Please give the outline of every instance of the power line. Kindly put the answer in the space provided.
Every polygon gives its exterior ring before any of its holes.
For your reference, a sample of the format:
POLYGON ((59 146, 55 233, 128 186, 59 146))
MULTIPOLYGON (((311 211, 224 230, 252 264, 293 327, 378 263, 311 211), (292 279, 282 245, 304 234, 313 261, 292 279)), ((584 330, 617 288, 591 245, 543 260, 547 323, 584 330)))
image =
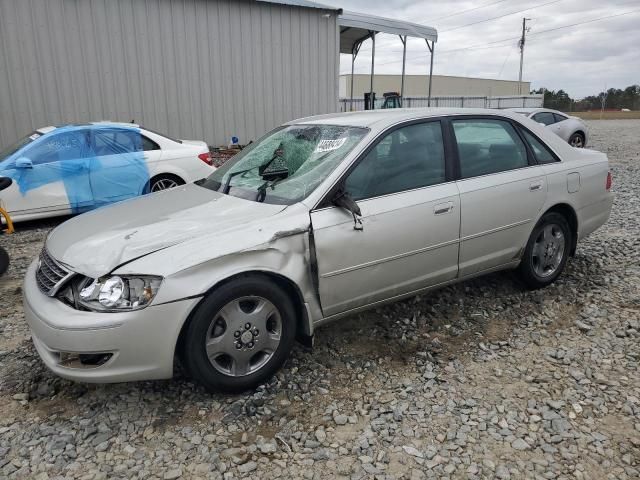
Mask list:
POLYGON ((440 20, 463 14, 469 12, 473 11, 494 5, 504 2, 508 0, 500 0, 492 3, 486 4, 472 8, 464 10, 458 12, 443 16, 434 19, 422 20, 425 21, 434 22, 440 20))
MULTIPOLYGON (((604 20, 623 16, 640 12, 640 9, 617 14, 615 14, 597 18, 582 22, 575 23, 529 33, 529 36, 535 36, 563 29, 582 25, 604 20)), ((472 49, 481 50, 484 46, 491 45, 518 40, 520 36, 510 37, 490 42, 485 42, 469 46, 454 49, 438 51, 438 55, 472 49)), ((394 63, 398 63, 400 61, 390 61, 377 65, 382 65, 394 63)), ((413 59, 426 57, 429 56, 425 54, 414 57, 413 59)))
MULTIPOLYGON (((438 33, 443 33, 453 31, 467 27, 499 19, 507 16, 542 7, 553 4, 558 3, 564 0, 553 0, 551 1, 540 5, 536 5, 512 12, 511 12, 494 17, 461 25, 448 29, 439 31, 438 33)), ((500 1, 485 5, 486 6, 494 5, 498 3, 502 3, 503 0, 500 1)), ((390 43, 386 42, 378 45, 381 46, 389 45, 390 43)), ((467 11, 476 10, 483 7, 477 7, 472 9, 466 10, 467 11)), ((449 15, 450 16, 458 15, 457 13, 449 15)), ((429 20, 432 22, 439 19, 429 20)), ((466 11, 463 11, 458 13, 463 13, 466 11)), ((445 18, 444 16, 439 18, 445 18)))
POLYGON ((452 31, 464 28, 470 26, 491 21, 505 17, 511 15, 538 8, 546 6, 560 2, 561 0, 554 0, 543 4, 530 7, 516 11, 504 14, 494 17, 474 22, 454 27, 454 28, 443 30, 438 33, 443 33, 452 31))

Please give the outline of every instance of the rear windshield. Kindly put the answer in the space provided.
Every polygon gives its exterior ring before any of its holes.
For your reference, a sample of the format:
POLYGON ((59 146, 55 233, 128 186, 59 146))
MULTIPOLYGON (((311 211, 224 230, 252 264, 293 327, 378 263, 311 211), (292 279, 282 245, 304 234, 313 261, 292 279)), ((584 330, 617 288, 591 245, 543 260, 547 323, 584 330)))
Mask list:
POLYGON ((43 135, 35 130, 29 135, 16 141, 0 151, 0 163, 4 162, 7 159, 19 150, 30 143, 38 138, 43 135))
POLYGON ((142 128, 147 131, 170 140, 174 142, 182 144, 183 143, 182 140, 178 139, 175 139, 166 135, 142 126, 139 128, 142 128))
POLYGON ((368 129, 356 127, 325 125, 304 125, 281 126, 245 149, 214 172, 201 186, 208 189, 258 202, 289 205, 297 202, 307 197, 364 137, 368 133, 368 129))

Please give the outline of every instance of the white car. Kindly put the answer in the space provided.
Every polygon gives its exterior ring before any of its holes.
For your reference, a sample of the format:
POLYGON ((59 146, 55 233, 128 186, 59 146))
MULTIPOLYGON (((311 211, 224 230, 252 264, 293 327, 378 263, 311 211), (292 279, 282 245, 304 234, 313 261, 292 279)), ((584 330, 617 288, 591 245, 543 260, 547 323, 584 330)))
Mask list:
POLYGON ((14 183, 0 194, 3 204, 15 222, 60 215, 79 213, 107 204, 138 196, 151 191, 163 190, 207 177, 214 171, 207 144, 201 141, 175 140, 130 123, 97 122, 85 124, 41 128, 0 152, 0 177, 10 177, 14 183))
POLYGON ((578 148, 582 148, 586 147, 589 133, 588 128, 582 119, 574 116, 569 116, 564 113, 554 110, 542 108, 515 108, 511 110, 524 115, 543 125, 574 147, 578 148))
POLYGON ((75 217, 51 231, 40 257, 27 270, 23 288, 25 317, 31 329, 33 342, 46 365, 60 376, 81 381, 112 382, 172 377, 175 358, 180 358, 189 373, 210 390, 243 390, 263 383, 284 363, 296 338, 310 338, 318 326, 378 305, 498 270, 517 269, 523 283, 534 289, 554 283, 581 240, 605 223, 612 207, 611 178, 605 153, 571 147, 539 124, 513 112, 473 109, 396 109, 317 116, 291 122, 269 133, 224 164, 205 181, 127 201, 75 217))

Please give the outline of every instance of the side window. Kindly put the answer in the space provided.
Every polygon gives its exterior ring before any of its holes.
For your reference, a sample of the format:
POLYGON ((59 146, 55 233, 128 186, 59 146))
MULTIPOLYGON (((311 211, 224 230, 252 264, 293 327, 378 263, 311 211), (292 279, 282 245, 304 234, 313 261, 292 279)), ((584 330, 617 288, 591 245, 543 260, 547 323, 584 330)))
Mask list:
POLYGON ((87 131, 82 130, 80 131, 72 131, 60 133, 53 133, 46 136, 34 146, 26 150, 25 156, 31 160, 34 165, 45 164, 55 162, 86 158, 88 150, 88 135, 87 131))
POLYGON ((554 115, 550 112, 541 112, 534 115, 533 118, 536 122, 541 123, 547 126, 552 124, 556 122, 554 115))
POLYGON ((136 131, 121 129, 106 129, 94 131, 94 150, 96 156, 104 156, 139 152, 143 151, 142 135, 136 131))
POLYGON ((457 144, 462 178, 467 178, 510 170, 528 166, 528 160, 525 146, 512 125, 508 122, 500 120, 481 119, 453 120, 452 122, 457 144))
POLYGON ((526 140, 529 144, 534 154, 535 158, 539 164, 552 163, 557 161, 556 157, 552 154, 550 150, 531 134, 525 130, 521 130, 523 133, 526 140))
POLYGON ((160 148, 158 144, 144 135, 141 135, 142 141, 142 147, 144 151, 160 150, 160 148))
POLYGON ((444 149, 440 122, 435 121, 406 126, 394 130, 381 139, 358 164, 345 180, 345 188, 355 200, 360 200, 432 185, 444 182, 446 178, 444 149))
POLYGON ((568 117, 565 116, 560 114, 554 113, 554 118, 556 123, 559 122, 566 120, 567 120, 568 117))

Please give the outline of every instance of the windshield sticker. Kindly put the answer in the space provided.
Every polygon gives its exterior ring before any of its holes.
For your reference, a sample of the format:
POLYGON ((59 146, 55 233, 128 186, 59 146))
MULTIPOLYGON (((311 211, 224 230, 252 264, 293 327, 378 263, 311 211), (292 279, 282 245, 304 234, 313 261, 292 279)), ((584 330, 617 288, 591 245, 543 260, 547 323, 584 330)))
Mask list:
POLYGON ((314 152, 315 153, 324 153, 336 150, 342 147, 348 138, 344 138, 328 140, 321 140, 318 144, 314 152))
POLYGON ((41 135, 37 133, 35 133, 28 137, 33 141, 40 137, 41 135))

